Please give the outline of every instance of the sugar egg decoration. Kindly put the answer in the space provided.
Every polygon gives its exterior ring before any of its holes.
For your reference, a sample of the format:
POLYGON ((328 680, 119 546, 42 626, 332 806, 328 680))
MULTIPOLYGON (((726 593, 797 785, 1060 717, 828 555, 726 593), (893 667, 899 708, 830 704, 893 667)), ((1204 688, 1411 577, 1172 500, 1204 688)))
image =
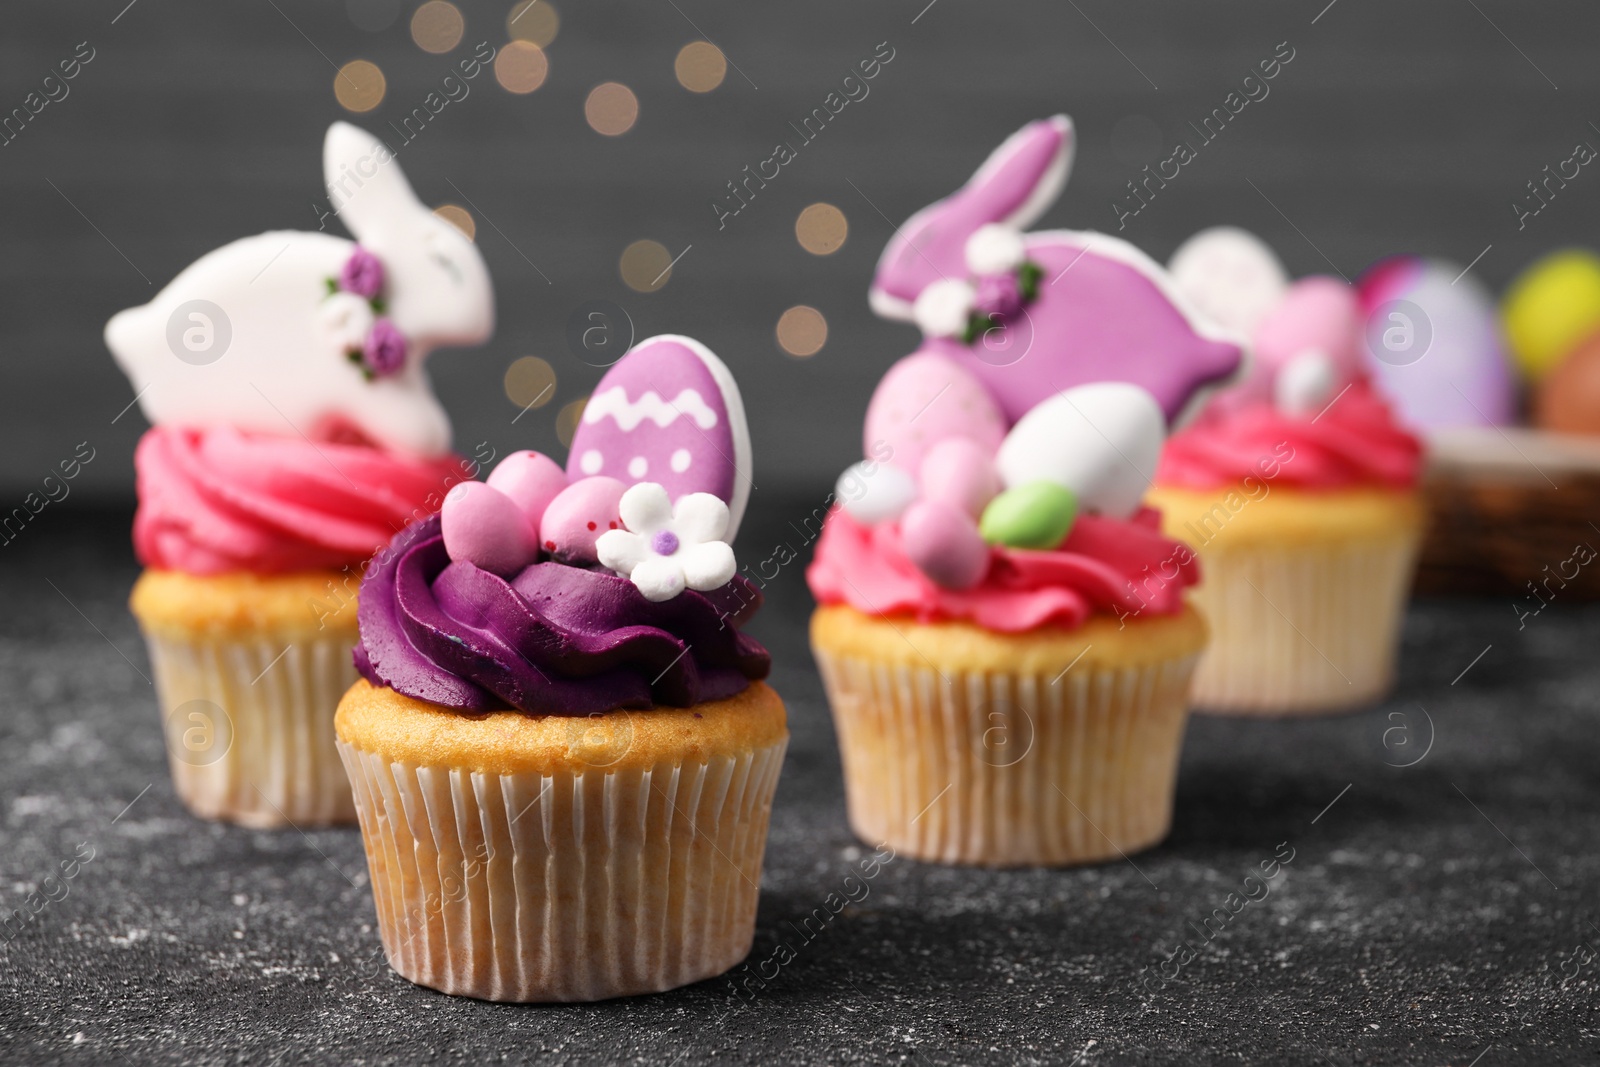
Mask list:
POLYGON ((1162 408, 1153 395, 1138 386, 1122 382, 1098 382, 1066 390, 1038 404, 1013 427, 998 450, 997 467, 1008 490, 1043 480, 1071 490, 1079 509, 1125 520, 1137 512, 1154 475, 1165 438, 1166 422, 1162 408))
POLYGON ((994 399, 972 373, 944 354, 923 350, 902 358, 887 372, 875 390, 868 407, 864 429, 865 454, 877 455, 885 445, 892 450, 892 463, 907 471, 917 471, 928 451, 938 442, 951 438, 967 439, 992 452, 1005 435, 1005 422, 994 399))
POLYGON ((1370 267, 1356 282, 1363 313, 1364 365, 1382 391, 1393 402, 1402 421, 1423 429, 1478 425, 1502 425, 1515 421, 1516 391, 1491 295, 1479 281, 1449 262, 1398 255, 1370 267))
POLYGON ((1504 329, 1517 367, 1524 377, 1535 382, 1556 369, 1586 338, 1600 330, 1600 257, 1584 249, 1568 249, 1548 255, 1526 268, 1507 291, 1503 301, 1504 329))

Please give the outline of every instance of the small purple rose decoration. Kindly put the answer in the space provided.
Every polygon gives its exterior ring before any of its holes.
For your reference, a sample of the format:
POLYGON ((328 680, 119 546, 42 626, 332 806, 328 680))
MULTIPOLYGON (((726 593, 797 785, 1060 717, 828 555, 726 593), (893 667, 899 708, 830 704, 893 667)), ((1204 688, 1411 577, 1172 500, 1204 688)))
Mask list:
POLYGON ((362 362, 374 376, 387 376, 398 372, 404 366, 407 344, 404 336, 390 319, 380 318, 375 321, 364 342, 362 352, 362 362))
POLYGON ((383 265, 377 256, 357 245, 343 266, 338 281, 338 289, 355 294, 369 300, 376 298, 381 293, 385 278, 383 265))
POLYGON ((975 289, 974 310, 983 316, 996 316, 1008 321, 1020 311, 1024 303, 1024 297, 1017 275, 1011 271, 1007 273, 983 275, 976 279, 975 289))
POLYGON ((344 263, 337 278, 329 277, 325 279, 328 297, 344 292, 365 300, 376 318, 360 344, 346 349, 347 358, 358 366, 368 381, 397 373, 404 368, 408 345, 406 338, 390 319, 383 317, 385 302, 381 294, 385 283, 385 272, 381 259, 357 244, 344 263))

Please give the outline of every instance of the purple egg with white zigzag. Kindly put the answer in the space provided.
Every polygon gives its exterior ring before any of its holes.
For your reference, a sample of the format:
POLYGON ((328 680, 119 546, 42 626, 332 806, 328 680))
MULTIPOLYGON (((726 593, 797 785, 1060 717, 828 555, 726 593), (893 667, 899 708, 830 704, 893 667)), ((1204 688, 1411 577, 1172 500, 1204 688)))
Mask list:
POLYGON ((661 484, 674 501, 689 493, 706 492, 727 502, 731 516, 726 539, 731 542, 748 499, 751 482, 751 445, 740 393, 728 369, 708 348, 691 338, 662 334, 639 343, 607 372, 587 402, 572 442, 566 469, 570 480, 599 475, 616 478, 630 485, 647 481, 661 484))

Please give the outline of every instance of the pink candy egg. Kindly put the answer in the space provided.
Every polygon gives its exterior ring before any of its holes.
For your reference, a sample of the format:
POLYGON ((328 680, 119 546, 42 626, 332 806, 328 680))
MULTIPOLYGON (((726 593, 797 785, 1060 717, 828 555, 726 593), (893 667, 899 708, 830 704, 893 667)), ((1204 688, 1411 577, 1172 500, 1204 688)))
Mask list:
POLYGON ((906 471, 918 470, 927 451, 940 441, 951 438, 969 439, 992 453, 1004 436, 1006 427, 995 401, 973 374, 943 354, 924 350, 902 358, 883 376, 869 404, 864 427, 865 454, 892 460, 894 465, 906 471), (882 457, 882 444, 892 447, 892 457, 882 457))
POLYGON ((509 496, 488 484, 473 481, 458 484, 449 491, 441 509, 441 525, 445 548, 453 562, 468 562, 503 577, 511 577, 536 560, 539 551, 534 527, 509 496))
POLYGON ((545 509, 539 528, 539 544, 559 562, 571 564, 597 563, 596 540, 608 530, 622 528, 619 512, 619 501, 628 487, 620 480, 602 475, 583 478, 574 482, 556 496, 545 509))
POLYGON ((1354 377, 1361 367, 1362 319, 1359 298, 1353 287, 1338 279, 1326 276, 1312 276, 1294 283, 1281 302, 1261 320, 1254 334, 1254 351, 1262 369, 1274 376, 1298 356, 1312 350, 1319 351, 1330 359, 1337 378, 1341 383, 1354 377))
POLYGON ((487 477, 486 484, 509 497, 523 513, 533 528, 537 528, 546 509, 552 500, 568 486, 567 476, 563 468, 552 459, 536 451, 524 450, 506 456, 487 477))
POLYGON ((981 537, 974 519, 958 506, 940 500, 922 500, 912 505, 900 520, 902 545, 909 559, 935 584, 953 590, 969 589, 978 584, 988 570, 990 549, 981 537))
POLYGON ((924 456, 919 473, 922 498, 929 500, 937 500, 956 506, 974 518, 980 516, 987 505, 1003 488, 992 457, 992 450, 988 450, 971 440, 963 438, 948 438, 934 445, 924 456))

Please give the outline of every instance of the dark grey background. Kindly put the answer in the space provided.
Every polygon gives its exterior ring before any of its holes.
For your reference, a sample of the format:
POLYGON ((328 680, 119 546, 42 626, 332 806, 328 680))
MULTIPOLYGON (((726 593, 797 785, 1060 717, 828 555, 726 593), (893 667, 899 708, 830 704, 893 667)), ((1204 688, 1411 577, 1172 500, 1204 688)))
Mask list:
MULTIPOLYGON (((814 2, 801 4, 621 3, 565 3, 547 84, 530 96, 512 96, 484 75, 403 151, 403 167, 426 203, 457 201, 452 180, 506 236, 479 219, 479 239, 497 286, 502 316, 496 338, 481 350, 436 353, 429 365, 464 447, 481 440, 560 453, 554 412, 589 391, 600 374, 567 352, 565 322, 582 302, 607 297, 628 309, 641 336, 670 330, 699 336, 735 368, 755 427, 757 485, 823 487, 858 454, 859 424, 873 383, 917 339, 912 327, 874 319, 864 300, 872 266, 894 223, 956 187, 1006 133, 1028 119, 1064 110, 1077 120, 1081 145, 1071 182, 1044 225, 1114 229, 1111 202, 1144 164, 1157 161, 1283 40, 1297 52, 1262 102, 1252 104, 1122 233, 1162 260, 1199 227, 1231 221, 1263 234, 1297 274, 1338 269, 1352 277, 1378 256, 1405 250, 1467 262, 1493 244, 1476 269, 1497 289, 1535 255, 1600 231, 1600 176, 1585 172, 1519 234, 1510 204, 1545 165, 1567 158, 1579 137, 1600 145, 1595 5, 1464 0, 1129 3, 814 2), (896 50, 864 101, 850 105, 721 233, 709 203, 746 164, 754 164, 883 40, 896 50), (686 254, 660 292, 638 295, 620 283, 616 261, 627 243, 647 236, 686 254), (507 364, 525 353, 546 357, 560 374, 555 401, 519 420, 500 383, 507 364), (593 132, 582 118, 586 92, 605 79, 630 84, 642 104, 637 127, 615 140, 593 132), (672 77, 677 49, 707 35, 737 64, 718 91, 692 95, 672 77), (818 199, 841 207, 852 226, 844 249, 821 259, 799 248, 792 229, 799 210, 818 199), (798 302, 819 307, 832 327, 827 347, 807 361, 785 356, 773 339, 778 315, 798 302)), ((63 102, 49 105, 0 156, 0 272, 7 416, 0 425, 0 498, 7 509, 85 438, 99 450, 73 492, 102 497, 128 493, 138 412, 111 423, 133 394, 102 345, 100 327, 115 310, 144 301, 190 261, 231 239, 273 228, 314 228, 322 131, 345 113, 333 97, 334 64, 370 57, 389 77, 384 105, 354 120, 376 129, 412 108, 477 41, 503 45, 509 1, 466 4, 467 34, 454 55, 425 55, 406 31, 412 2, 379 34, 356 29, 340 0, 240 0, 230 3, 139 0, 111 25, 128 0, 8 5, 0 47, 0 107, 6 112, 83 39, 97 50, 63 102)))
MULTIPOLYGON (((102 1, 9 6, 0 45, 0 112, 87 38, 98 57, 0 158, 0 272, 5 334, 0 486, 9 509, 82 439, 98 449, 67 504, 45 510, 0 560, 0 912, 9 912, 82 840, 97 848, 68 895, 0 949, 0 1062, 1239 1063, 1594 1063, 1600 1056, 1596 648, 1600 608, 1555 603, 1521 628, 1507 601, 1418 602, 1407 619, 1399 690, 1375 710, 1300 724, 1197 719, 1189 728, 1170 840, 1129 862, 1071 871, 980 872, 897 861, 752 1004, 739 1007, 723 981, 621 1003, 553 1008, 482 1005, 413 988, 381 965, 357 832, 261 833, 193 821, 172 794, 144 655, 124 601, 136 570, 127 539, 136 412, 111 423, 133 395, 99 342, 102 322, 210 248, 268 227, 312 227, 322 130, 337 117, 330 64, 365 55, 389 75, 389 97, 371 127, 423 96, 453 59, 418 52, 400 19, 378 35, 354 29, 341 2, 175 3, 102 1), (1137 983, 1282 840, 1298 853, 1281 889, 1243 915, 1171 985, 1151 994, 1137 983)), ((1213 106, 1283 40, 1295 61, 1124 233, 1159 258, 1202 225, 1236 221, 1267 236, 1296 273, 1361 267, 1394 250, 1472 260, 1495 288, 1536 254, 1597 232, 1588 172, 1519 235, 1510 203, 1543 165, 1565 159, 1597 113, 1594 5, 1489 2, 1061 4, 616 4, 567 0, 546 86, 514 98, 483 77, 405 152, 403 166, 426 201, 456 200, 452 180, 555 282, 550 286, 480 217, 481 242, 500 291, 502 328, 486 350, 438 354, 431 365, 462 442, 558 450, 551 416, 599 377, 564 349, 566 316, 597 296, 626 305, 643 335, 671 329, 703 337, 736 368, 754 421, 758 475, 744 545, 785 539, 851 458, 870 386, 915 334, 869 315, 864 288, 890 222, 953 189, 1005 132, 1031 117, 1066 109, 1080 124, 1080 161, 1051 225, 1114 227, 1111 198, 1181 127, 1213 106), (721 234, 709 199, 884 39, 896 60, 721 234), (557 401, 512 425, 501 374, 522 354, 544 355, 561 374, 557 401), (635 295, 616 276, 620 249, 643 236, 689 252, 660 293, 635 295), (672 81, 676 49, 707 35, 747 74, 700 98, 672 81), (583 124, 583 96, 607 78, 632 85, 643 108, 633 133, 605 140, 583 124), (817 199, 842 207, 853 227, 843 251, 819 260, 794 243, 795 214, 817 199), (807 362, 782 355, 772 325, 795 302, 820 307, 833 327, 829 345, 807 362)), ((764 959, 841 879, 852 849, 830 721, 804 641, 809 600, 797 565, 781 573, 753 630, 770 645, 795 736, 776 803, 754 955, 764 959)), ((503 43, 503 4, 469 5, 466 41, 503 43)))

